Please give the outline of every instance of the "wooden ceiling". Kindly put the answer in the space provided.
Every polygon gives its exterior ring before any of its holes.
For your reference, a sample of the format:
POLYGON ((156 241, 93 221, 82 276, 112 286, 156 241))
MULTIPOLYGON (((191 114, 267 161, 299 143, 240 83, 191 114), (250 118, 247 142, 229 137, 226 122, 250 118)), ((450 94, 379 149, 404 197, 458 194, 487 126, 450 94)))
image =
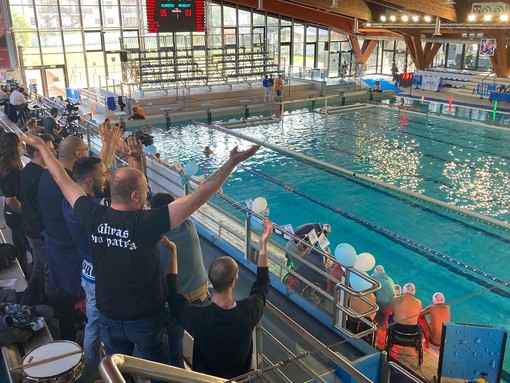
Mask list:
MULTIPOLYGON (((354 33, 354 18, 359 19, 359 34, 368 36, 401 35, 397 30, 390 30, 373 29, 365 27, 366 21, 378 23, 382 15, 394 15, 398 16, 403 14, 423 16, 440 17, 443 23, 467 23, 467 17, 471 12, 473 3, 490 3, 498 2, 510 5, 510 0, 452 0, 457 4, 452 4, 447 0, 224 0, 226 1, 255 8, 261 5, 264 10, 309 21, 318 24, 330 26, 350 34, 354 33)), ((429 32, 435 29, 432 24, 429 32)), ((463 31, 456 31, 457 36, 463 31)))

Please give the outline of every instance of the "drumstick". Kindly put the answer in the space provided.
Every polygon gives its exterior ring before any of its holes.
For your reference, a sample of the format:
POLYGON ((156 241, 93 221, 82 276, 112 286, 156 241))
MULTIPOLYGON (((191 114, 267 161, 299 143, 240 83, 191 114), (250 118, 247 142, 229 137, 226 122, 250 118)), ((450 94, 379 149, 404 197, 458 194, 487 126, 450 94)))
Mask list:
POLYGON ((36 366, 54 361, 60 359, 68 357, 74 355, 82 353, 82 351, 80 350, 77 350, 70 352, 57 356, 55 356, 44 359, 30 363, 10 368, 10 371, 20 370, 33 367, 36 366))

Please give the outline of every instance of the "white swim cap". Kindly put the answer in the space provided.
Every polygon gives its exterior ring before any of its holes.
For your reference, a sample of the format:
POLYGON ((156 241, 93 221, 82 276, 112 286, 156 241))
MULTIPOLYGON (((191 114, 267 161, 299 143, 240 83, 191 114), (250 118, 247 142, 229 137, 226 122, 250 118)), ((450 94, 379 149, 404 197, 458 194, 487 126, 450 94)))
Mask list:
POLYGON ((440 292, 436 292, 433 296, 432 298, 433 304, 437 305, 440 304, 444 304, 445 300, 445 299, 444 295, 440 292))
POLYGON ((331 225, 329 224, 323 224, 322 226, 322 230, 326 233, 330 233, 331 231, 331 225))
POLYGON ((414 295, 416 291, 415 285, 412 283, 408 283, 404 285, 403 289, 403 293, 405 294, 409 294, 414 295))
POLYGON ((396 296, 398 296, 402 294, 402 289, 400 285, 399 284, 395 284, 394 287, 395 292, 396 296))
POLYGON ((385 270, 383 266, 382 265, 378 265, 374 268, 373 275, 377 275, 385 272, 385 270))

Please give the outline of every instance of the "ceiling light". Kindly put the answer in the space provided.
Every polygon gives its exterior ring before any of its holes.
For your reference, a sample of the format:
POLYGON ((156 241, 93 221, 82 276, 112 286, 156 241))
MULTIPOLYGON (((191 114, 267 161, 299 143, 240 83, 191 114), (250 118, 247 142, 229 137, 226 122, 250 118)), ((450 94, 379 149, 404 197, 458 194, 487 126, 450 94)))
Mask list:
POLYGON ((331 7, 333 8, 337 8, 338 4, 338 0, 332 0, 332 2, 331 7))
POLYGON ((419 16, 415 15, 414 16, 413 14, 412 19, 414 22, 418 22, 419 20, 419 16))
POLYGON ((391 14, 390 19, 391 22, 395 22, 396 20, 396 16, 392 15, 391 14))
POLYGON ((501 14, 500 19, 502 21, 506 22, 510 19, 509 18, 508 14, 501 14))
POLYGON ((428 23, 429 22, 431 21, 431 17, 427 15, 425 16, 424 17, 424 21, 428 23))
POLYGON ((470 22, 474 22, 476 20, 476 16, 474 14, 470 14, 468 17, 468 21, 470 22))
POLYGON ((382 15, 380 18, 381 22, 386 22, 387 19, 386 16, 382 15))
POLYGON ((483 16, 483 20, 488 22, 492 20, 492 15, 490 14, 486 14, 483 16))
POLYGON ((403 15, 402 17, 402 21, 404 22, 408 22, 409 21, 409 17, 407 15, 403 15))

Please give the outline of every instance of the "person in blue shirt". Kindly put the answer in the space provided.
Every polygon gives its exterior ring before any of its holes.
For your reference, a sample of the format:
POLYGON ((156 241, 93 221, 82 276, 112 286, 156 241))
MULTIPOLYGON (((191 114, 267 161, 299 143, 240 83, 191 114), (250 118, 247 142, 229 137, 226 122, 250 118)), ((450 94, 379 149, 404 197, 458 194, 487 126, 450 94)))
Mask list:
POLYGON ((262 83, 264 91, 264 102, 269 102, 270 100, 270 95, 269 80, 268 75, 264 75, 263 81, 262 83))

